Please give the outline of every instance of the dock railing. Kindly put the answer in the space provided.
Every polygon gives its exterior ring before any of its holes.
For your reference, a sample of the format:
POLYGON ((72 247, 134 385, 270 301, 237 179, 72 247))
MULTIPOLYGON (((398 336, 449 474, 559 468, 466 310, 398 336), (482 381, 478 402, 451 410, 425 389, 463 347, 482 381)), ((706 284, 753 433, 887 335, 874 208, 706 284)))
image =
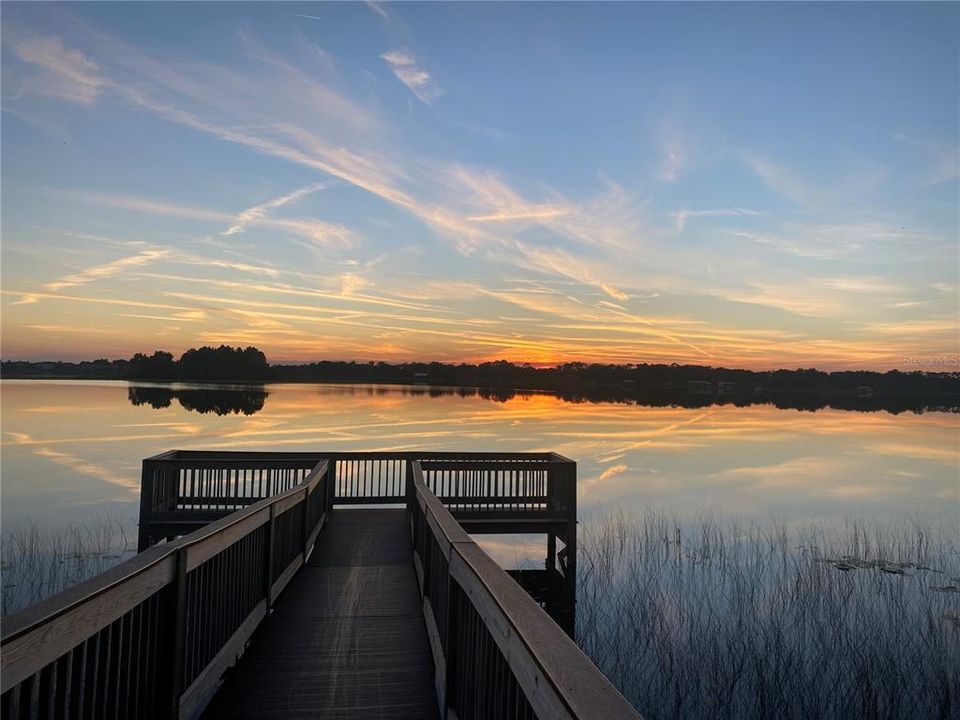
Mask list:
MULTIPOLYGON (((468 534, 427 484, 420 463, 412 463, 415 491, 415 501, 409 506, 415 565, 435 668, 435 686, 442 718, 462 720, 508 719, 597 720, 641 717, 552 619, 468 534)), ((478 473, 478 467, 464 469, 478 473)))
POLYGON ((185 535, 210 522, 295 485, 321 459, 328 460, 327 506, 388 505, 411 504, 414 493, 412 463, 419 462, 423 481, 467 532, 481 534, 499 533, 536 534, 547 537, 544 567, 510 572, 516 581, 542 601, 552 616, 572 637, 575 633, 576 551, 576 463, 553 452, 430 452, 426 451, 324 452, 276 452, 174 451, 145 459, 143 464, 138 548, 141 552, 155 543, 185 535))
POLYGON ((142 551, 159 541, 187 534, 205 525, 266 498, 275 496, 301 483, 322 458, 315 454, 299 453, 237 453, 173 450, 144 460, 142 466, 138 550, 142 551))
POLYGON ((307 560, 329 511, 336 505, 404 504, 409 514, 416 571, 435 668, 435 684, 443 719, 498 718, 595 719, 640 717, 573 643, 576 564, 576 463, 553 453, 253 453, 173 451, 144 460, 141 496, 141 553, 109 571, 2 620, 2 717, 7 718, 194 718, 203 710, 286 584, 307 560), (471 540, 468 532, 533 532, 547 535, 546 568, 527 572, 557 588, 543 606, 471 540))
MULTIPOLYGON (((175 541, 150 548, 111 570, 2 620, 2 661, 0 709, 4 718, 195 718, 217 690, 224 669, 233 664, 277 597, 310 554, 328 512, 328 461, 316 459, 309 471, 285 466, 273 479, 289 486, 274 486, 278 494, 248 503, 241 495, 240 508, 175 541)), ((157 485, 147 489, 148 498, 156 498, 157 485)), ((213 483, 216 472, 205 479, 213 483)), ((159 485, 167 493, 170 485, 159 485)))
POLYGON ((328 505, 408 504, 413 491, 409 464, 420 460, 427 483, 459 519, 478 533, 488 526, 492 532, 525 532, 530 520, 544 521, 551 517, 558 525, 576 516, 576 476, 568 474, 574 463, 554 453, 422 452, 231 452, 174 450, 142 461, 139 547, 141 551, 158 541, 184 535, 211 521, 298 484, 321 458, 329 461, 331 482, 327 483, 328 505))

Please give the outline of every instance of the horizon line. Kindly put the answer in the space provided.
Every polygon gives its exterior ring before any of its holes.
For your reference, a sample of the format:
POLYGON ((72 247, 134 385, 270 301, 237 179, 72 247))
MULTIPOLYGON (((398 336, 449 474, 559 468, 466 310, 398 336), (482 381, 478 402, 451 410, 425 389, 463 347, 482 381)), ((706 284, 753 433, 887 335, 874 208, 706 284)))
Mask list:
MULTIPOLYGON (((740 371, 763 373, 810 371, 828 373, 861 372, 884 374, 891 372, 937 374, 960 374, 960 355, 947 353, 918 355, 908 362, 908 369, 893 367, 884 370, 861 368, 824 369, 817 366, 809 366, 756 368, 690 363, 664 362, 651 362, 647 361, 630 363, 594 362, 571 360, 559 363, 540 363, 508 360, 504 359, 477 361, 408 360, 400 361, 361 359, 321 359, 272 361, 267 357, 267 365, 285 367, 301 366, 324 362, 363 365, 377 365, 382 363, 392 367, 407 365, 427 365, 438 364, 448 367, 470 366, 474 367, 501 362, 517 367, 538 370, 557 369, 567 365, 581 364, 587 367, 598 366, 625 368, 644 366, 681 367, 694 367, 715 370, 740 371)), ((129 361, 130 358, 60 359, 9 359, 0 357, 2 363, 24 362, 32 364, 53 363, 76 364, 97 362, 103 360, 110 362, 129 361)), ((174 352, 175 362, 180 360, 174 352)), ((239 345, 240 349, 251 346, 239 345)), ((220 347, 211 345, 202 347, 220 347)))

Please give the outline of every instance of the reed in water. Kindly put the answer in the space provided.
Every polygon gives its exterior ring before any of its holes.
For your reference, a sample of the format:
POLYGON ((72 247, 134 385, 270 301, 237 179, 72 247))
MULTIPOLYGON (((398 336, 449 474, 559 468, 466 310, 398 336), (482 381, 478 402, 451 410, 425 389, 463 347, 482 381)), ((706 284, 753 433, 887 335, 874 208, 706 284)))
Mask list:
POLYGON ((852 521, 839 528, 747 525, 704 517, 684 523, 654 511, 644 515, 610 514, 581 529, 578 581, 578 641, 588 655, 649 720, 681 718, 843 718, 951 718, 960 713, 960 551, 956 533, 914 520, 892 527, 852 521))
POLYGON ((135 541, 131 543, 124 523, 109 515, 104 515, 80 524, 73 524, 56 531, 44 531, 35 520, 13 530, 3 531, 0 541, 2 589, 0 604, 5 615, 56 594, 69 587, 98 574, 133 554, 136 550, 135 541))

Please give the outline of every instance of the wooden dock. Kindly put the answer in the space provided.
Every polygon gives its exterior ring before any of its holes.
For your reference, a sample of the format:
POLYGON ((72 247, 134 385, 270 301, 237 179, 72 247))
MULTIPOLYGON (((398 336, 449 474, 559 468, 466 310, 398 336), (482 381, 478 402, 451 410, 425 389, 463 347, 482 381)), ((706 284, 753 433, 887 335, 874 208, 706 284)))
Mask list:
POLYGON ((553 453, 249 453, 172 451, 143 461, 139 555, 63 593, 3 619, 0 644, 0 710, 3 718, 347 718, 534 719, 593 720, 640 717, 575 644, 576 548, 576 465, 553 453), (471 539, 469 532, 541 533, 545 538, 543 567, 508 574, 471 539))
POLYGON ((229 719, 308 718, 435 718, 439 716, 433 681, 433 667, 413 562, 408 521, 404 510, 345 509, 333 511, 324 533, 330 535, 330 542, 322 542, 284 592, 272 614, 252 637, 251 646, 228 676, 204 717, 229 719))

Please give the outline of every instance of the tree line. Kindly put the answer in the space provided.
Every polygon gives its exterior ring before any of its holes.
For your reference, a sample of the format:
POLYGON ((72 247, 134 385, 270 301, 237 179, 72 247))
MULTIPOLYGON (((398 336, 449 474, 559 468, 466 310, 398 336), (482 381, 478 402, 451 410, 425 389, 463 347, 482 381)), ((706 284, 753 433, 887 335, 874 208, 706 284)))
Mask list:
POLYGON ((103 359, 75 363, 65 362, 38 362, 4 361, 0 372, 4 378, 30 377, 41 378, 115 379, 166 382, 174 381, 191 382, 251 382, 260 383, 275 379, 264 353, 255 347, 233 347, 222 345, 216 347, 191 348, 177 358, 170 352, 157 350, 150 355, 139 353, 128 359, 111 360, 103 359))
POLYGON ((614 390, 618 393, 635 388, 670 390, 685 389, 691 384, 708 383, 713 391, 725 391, 733 394, 784 390, 816 392, 837 391, 856 393, 868 388, 874 392, 898 392, 928 394, 960 394, 960 372, 931 373, 920 371, 909 372, 841 371, 829 372, 812 369, 761 371, 694 365, 666 364, 592 364, 573 362, 551 367, 537 367, 500 360, 478 364, 410 363, 393 364, 373 361, 367 363, 323 361, 299 365, 273 365, 275 380, 305 382, 399 383, 422 383, 434 385, 511 388, 575 393, 579 390, 614 390))
POLYGON ((624 396, 636 391, 672 393, 678 391, 730 396, 772 396, 785 393, 808 393, 814 395, 857 395, 864 397, 892 394, 947 397, 960 396, 960 372, 846 371, 827 372, 809 368, 758 371, 677 364, 592 364, 573 362, 551 367, 537 367, 500 360, 478 364, 323 361, 301 364, 269 364, 264 353, 256 348, 223 346, 191 348, 176 359, 172 353, 159 350, 150 355, 138 353, 128 360, 99 360, 81 363, 4 361, 0 370, 3 377, 45 377, 200 382, 326 382, 412 384, 552 391, 568 397, 624 396))

